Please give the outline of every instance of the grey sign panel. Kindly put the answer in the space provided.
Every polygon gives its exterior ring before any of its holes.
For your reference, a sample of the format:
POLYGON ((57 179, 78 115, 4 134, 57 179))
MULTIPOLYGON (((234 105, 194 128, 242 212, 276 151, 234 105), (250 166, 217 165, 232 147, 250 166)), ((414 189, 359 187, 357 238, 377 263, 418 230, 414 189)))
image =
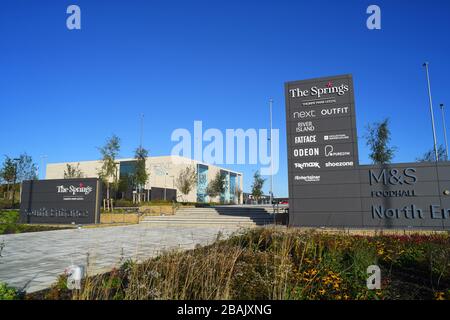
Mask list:
POLYGON ((437 230, 450 228, 450 181, 447 174, 450 169, 450 165, 446 163, 410 163, 406 164, 383 166, 362 166, 349 172, 339 171, 328 172, 326 176, 331 179, 313 184, 304 183, 299 185, 294 185, 292 191, 295 197, 290 198, 289 205, 296 208, 296 212, 290 212, 290 218, 293 225, 306 226, 351 227, 376 228, 420 228, 437 230), (354 179, 345 183, 338 183, 339 178, 350 174, 354 179), (445 180, 441 179, 441 173, 444 173, 445 180), (350 221, 353 216, 354 221, 350 221))
POLYGON ((450 229, 450 163, 404 163, 384 165, 359 165, 352 77, 347 75, 291 82, 285 84, 286 104, 287 142, 289 189, 289 223, 294 226, 329 227, 450 229))
POLYGON ((293 205, 300 208, 301 212, 328 212, 332 213, 339 212, 361 212, 362 208, 360 198, 348 198, 330 197, 327 198, 323 198, 319 201, 316 199, 310 199, 306 198, 300 199, 294 199, 288 203, 293 205))
POLYGON ((98 179, 90 178, 82 178, 78 179, 39 180, 25 181, 22 184, 20 214, 20 219, 22 223, 56 224, 91 224, 100 222, 100 207, 101 187, 98 179))
POLYGON ((289 224, 296 226, 319 227, 341 227, 343 226, 351 228, 360 228, 363 224, 363 217, 360 213, 352 212, 344 213, 346 212, 334 213, 319 213, 321 212, 307 213, 307 212, 300 215, 289 216, 289 224))
POLYGON ((316 201, 320 201, 320 199, 328 198, 332 195, 338 198, 353 198, 361 192, 359 183, 355 183, 353 184, 349 184, 344 187, 340 184, 313 184, 293 185, 293 193, 302 196, 296 199, 316 199, 316 201))

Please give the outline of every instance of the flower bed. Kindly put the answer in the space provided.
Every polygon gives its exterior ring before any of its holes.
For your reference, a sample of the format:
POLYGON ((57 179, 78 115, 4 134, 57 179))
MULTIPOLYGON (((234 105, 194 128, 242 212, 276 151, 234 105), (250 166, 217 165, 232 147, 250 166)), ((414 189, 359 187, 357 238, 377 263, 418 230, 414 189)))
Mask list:
POLYGON ((447 234, 433 235, 387 236, 363 236, 343 234, 330 234, 282 228, 255 228, 235 235, 227 240, 218 240, 212 245, 184 252, 169 252, 141 263, 127 261, 119 268, 105 274, 86 278, 81 290, 70 291, 65 288, 63 278, 53 288, 27 296, 28 299, 232 299, 324 299, 343 300, 366 299, 450 299, 450 238, 447 234), (381 290, 369 290, 366 285, 367 269, 371 264, 381 267, 381 290))

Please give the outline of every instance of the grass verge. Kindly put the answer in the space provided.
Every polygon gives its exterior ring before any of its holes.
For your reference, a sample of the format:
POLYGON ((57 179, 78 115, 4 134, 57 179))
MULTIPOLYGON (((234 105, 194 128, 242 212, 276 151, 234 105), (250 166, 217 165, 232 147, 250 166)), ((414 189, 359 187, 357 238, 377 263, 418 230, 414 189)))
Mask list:
POLYGON ((0 210, 0 234, 10 234, 30 232, 50 231, 55 230, 68 229, 74 227, 64 226, 66 227, 60 226, 36 225, 26 224, 21 224, 19 221, 19 212, 16 210, 0 210))

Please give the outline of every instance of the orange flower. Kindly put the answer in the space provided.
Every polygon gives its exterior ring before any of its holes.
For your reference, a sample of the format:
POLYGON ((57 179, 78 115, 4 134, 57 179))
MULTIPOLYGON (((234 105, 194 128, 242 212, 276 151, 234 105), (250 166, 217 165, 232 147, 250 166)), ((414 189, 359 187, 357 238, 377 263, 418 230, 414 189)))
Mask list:
POLYGON ((444 295, 445 296, 444 292, 436 292, 435 295, 435 299, 438 300, 445 300, 445 299, 444 295))

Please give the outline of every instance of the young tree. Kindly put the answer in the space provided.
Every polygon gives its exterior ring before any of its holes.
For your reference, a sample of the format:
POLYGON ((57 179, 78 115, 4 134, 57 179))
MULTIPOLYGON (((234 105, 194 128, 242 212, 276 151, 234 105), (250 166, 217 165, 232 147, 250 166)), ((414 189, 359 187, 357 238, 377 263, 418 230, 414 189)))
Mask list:
POLYGON ((181 170, 177 177, 175 182, 176 186, 180 191, 185 196, 189 194, 193 188, 197 183, 197 175, 196 170, 194 166, 189 166, 182 170, 181 170))
POLYGON ((1 168, 0 172, 0 176, 3 181, 6 182, 7 186, 6 194, 8 199, 11 199, 12 195, 11 190, 11 186, 14 182, 15 176, 15 165, 13 161, 10 157, 6 156, 1 168))
MULTIPOLYGON (((425 153, 420 157, 416 158, 416 161, 421 162, 435 162, 436 160, 436 158, 434 148, 425 153)), ((439 145, 438 150, 437 149, 439 161, 446 161, 446 151, 444 146, 443 145, 439 145)))
POLYGON ((205 192, 206 194, 209 198, 209 202, 211 202, 212 199, 218 196, 218 194, 214 187, 213 187, 211 183, 209 183, 206 188, 205 192))
POLYGON ((66 168, 64 171, 64 179, 77 178, 82 178, 85 176, 79 167, 80 164, 78 162, 77 165, 66 164, 66 168))
POLYGON ((211 199, 216 197, 225 192, 225 176, 224 176, 219 172, 217 172, 217 173, 213 180, 210 181, 206 189, 206 193, 209 197, 211 203, 211 199))
POLYGON ((136 166, 133 179, 137 189, 138 189, 138 202, 140 202, 141 201, 142 191, 145 186, 145 185, 148 180, 149 176, 146 169, 146 159, 148 156, 148 150, 142 147, 139 147, 135 150, 136 166))
POLYGON ((16 182, 19 183, 26 180, 34 180, 38 179, 37 170, 38 172, 37 166, 33 161, 31 156, 30 156, 25 153, 24 153, 19 156, 19 158, 15 161, 17 166, 16 175, 16 182))
POLYGON ((389 146, 390 139, 391 134, 389 128, 389 121, 387 118, 381 122, 372 124, 367 126, 366 142, 372 152, 369 155, 369 156, 375 164, 381 164, 390 163, 394 155, 395 147, 389 146))
POLYGON ((108 138, 104 146, 99 148, 102 158, 102 165, 101 169, 99 173, 99 177, 103 180, 106 185, 107 193, 107 205, 108 211, 110 208, 110 189, 111 183, 116 186, 118 181, 117 172, 117 165, 115 160, 119 153, 120 149, 120 139, 115 135, 113 135, 109 138, 108 138))
POLYGON ((260 170, 256 171, 253 177, 252 192, 252 196, 258 201, 261 197, 263 194, 262 189, 266 179, 262 178, 259 171, 260 170))
POLYGON ((14 206, 15 198, 16 184, 22 182, 26 180, 37 180, 37 165, 33 162, 32 157, 23 152, 18 158, 14 159, 7 159, 8 164, 7 165, 9 174, 12 174, 12 207, 14 206))

